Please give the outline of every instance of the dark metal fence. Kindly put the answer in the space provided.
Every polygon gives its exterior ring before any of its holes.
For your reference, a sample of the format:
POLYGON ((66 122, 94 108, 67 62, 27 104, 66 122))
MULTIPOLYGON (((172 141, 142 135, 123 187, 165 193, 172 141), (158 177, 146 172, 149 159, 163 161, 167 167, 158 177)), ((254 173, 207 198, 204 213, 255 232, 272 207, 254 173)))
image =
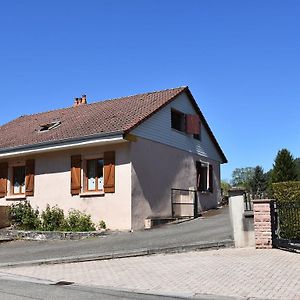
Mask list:
POLYGON ((245 193, 244 196, 244 210, 247 211, 253 211, 253 207, 251 195, 250 193, 245 193))
POLYGON ((272 219, 273 235, 273 243, 274 247, 281 248, 286 248, 290 250, 300 250, 300 201, 296 202, 283 202, 279 203, 274 202, 271 212, 272 219))
POLYGON ((176 218, 189 217, 197 217, 198 213, 198 209, 197 190, 181 189, 172 188, 171 191, 171 201, 172 213, 172 217, 176 218))

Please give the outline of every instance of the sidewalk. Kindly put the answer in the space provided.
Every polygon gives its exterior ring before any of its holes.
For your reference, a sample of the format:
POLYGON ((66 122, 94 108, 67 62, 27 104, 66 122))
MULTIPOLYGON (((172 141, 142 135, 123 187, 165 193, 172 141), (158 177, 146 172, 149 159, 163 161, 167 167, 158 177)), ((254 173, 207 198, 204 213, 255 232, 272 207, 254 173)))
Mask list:
POLYGON ((96 286, 105 288, 156 294, 193 297, 201 297, 205 294, 219 296, 236 297, 242 299, 282 299, 287 300, 300 299, 300 258, 298 254, 277 250, 233 249, 224 249, 201 252, 193 252, 177 254, 162 254, 150 256, 137 257, 100 261, 52 265, 9 268, 1 268, 1 274, 6 273, 54 281, 67 281, 86 286, 96 286))

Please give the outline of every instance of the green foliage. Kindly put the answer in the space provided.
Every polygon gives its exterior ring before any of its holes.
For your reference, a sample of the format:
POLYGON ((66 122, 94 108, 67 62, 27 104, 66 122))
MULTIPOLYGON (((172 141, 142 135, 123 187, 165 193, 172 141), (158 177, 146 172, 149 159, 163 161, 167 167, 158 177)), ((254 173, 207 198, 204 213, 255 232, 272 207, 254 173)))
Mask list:
MULTIPOLYGON (((14 225, 19 229, 28 230, 58 231, 78 231, 76 232, 92 231, 96 230, 95 226, 91 220, 91 216, 87 214, 81 212, 77 210, 73 210, 69 211, 68 217, 65 218, 63 210, 56 206, 51 208, 48 204, 44 212, 43 210, 39 218, 39 211, 32 208, 29 202, 22 202, 17 204, 14 204, 10 207, 9 212, 12 223, 14 225)), ((100 227, 105 229, 106 225, 104 221, 101 221, 99 225, 100 227)))
POLYGON ((65 222, 64 229, 68 231, 75 231, 79 232, 84 231, 92 231, 96 230, 94 225, 92 221, 91 220, 91 216, 74 209, 69 211, 69 214, 65 222))
POLYGON ((55 206, 51 208, 50 207, 48 204, 45 210, 41 213, 41 230, 50 231, 63 230, 63 229, 65 225, 65 219, 63 210, 55 206))
POLYGON ((273 190, 273 197, 279 202, 300 202, 300 181, 288 181, 290 182, 286 182, 274 183, 272 184, 273 190))
POLYGON ((294 240, 299 240, 300 238, 300 227, 299 223, 300 217, 300 202, 294 203, 282 202, 277 205, 278 210, 279 230, 279 234, 281 238, 289 239, 294 240))
POLYGON ((40 224, 39 213, 37 209, 35 210, 32 208, 29 202, 25 201, 26 202, 19 202, 21 203, 11 205, 9 212, 12 223, 14 225, 21 229, 26 230, 35 230, 39 228, 40 224))
POLYGON ((235 168, 232 174, 232 185, 235 187, 243 187, 247 190, 249 191, 251 186, 250 184, 254 174, 254 168, 252 167, 248 167, 244 168, 235 168))
POLYGON ((284 182, 297 180, 298 176, 298 171, 296 163, 291 153, 286 149, 283 149, 278 152, 273 165, 272 176, 272 183, 284 182))
POLYGON ((224 196, 228 196, 228 191, 230 190, 231 186, 227 181, 223 180, 221 180, 221 185, 222 195, 224 196))
POLYGON ((104 220, 101 220, 99 223, 99 228, 104 229, 106 229, 106 224, 104 220))
POLYGON ((295 160, 296 168, 297 168, 298 180, 300 180, 300 158, 296 158, 295 160))
POLYGON ((254 195, 259 196, 266 192, 267 188, 267 177, 262 167, 260 166, 256 166, 254 170, 254 172, 253 176, 250 181, 250 185, 251 193, 254 195))

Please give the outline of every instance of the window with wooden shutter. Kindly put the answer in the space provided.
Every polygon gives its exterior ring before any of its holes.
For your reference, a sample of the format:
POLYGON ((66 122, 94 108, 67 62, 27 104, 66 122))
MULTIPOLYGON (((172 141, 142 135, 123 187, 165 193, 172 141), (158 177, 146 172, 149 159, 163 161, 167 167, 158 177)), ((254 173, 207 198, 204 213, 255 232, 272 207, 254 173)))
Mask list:
POLYGON ((104 192, 107 193, 114 193, 115 191, 115 152, 113 151, 109 152, 105 152, 104 155, 104 192))
POLYGON ((28 196, 34 196, 34 184, 35 166, 35 161, 33 160, 27 160, 26 162, 25 173, 26 171, 25 184, 25 195, 28 196))
POLYGON ((72 195, 76 195, 80 194, 81 190, 81 155, 71 156, 71 193, 72 195))
POLYGON ((2 198, 6 196, 7 194, 7 186, 8 168, 8 163, 1 163, 0 166, 0 198, 2 198))

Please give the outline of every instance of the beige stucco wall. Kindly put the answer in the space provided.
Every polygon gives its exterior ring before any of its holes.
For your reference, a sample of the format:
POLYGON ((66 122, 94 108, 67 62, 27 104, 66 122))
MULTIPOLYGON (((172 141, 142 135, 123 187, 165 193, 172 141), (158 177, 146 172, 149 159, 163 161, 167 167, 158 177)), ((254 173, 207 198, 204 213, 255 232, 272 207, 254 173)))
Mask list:
MULTIPOLYGON (((129 155, 130 143, 117 144, 98 147, 59 151, 27 157, 13 158, 9 159, 9 166, 21 164, 27 159, 35 159, 35 192, 33 197, 27 197, 33 207, 37 207, 44 210, 47 204, 51 206, 57 205, 67 213, 69 209, 78 209, 91 215, 94 222, 98 224, 100 220, 104 220, 110 229, 118 229, 122 230, 131 229, 131 165, 129 155), (116 151, 115 183, 115 193, 107 194, 103 196, 89 197, 72 196, 70 193, 70 165, 71 155, 81 154, 83 159, 91 157, 103 157, 104 151, 116 151)), ((14 203, 3 198, 0 201, 0 205, 6 205, 14 203)), ((11 171, 9 171, 9 176, 11 179, 11 171)))
POLYGON ((171 188, 187 189, 196 185, 196 171, 195 162, 198 160, 212 164, 214 171, 214 193, 199 193, 199 198, 201 206, 204 210, 211 208, 216 207, 220 196, 220 166, 219 162, 166 145, 148 140, 139 137, 136 142, 131 143, 132 181, 132 200, 131 204, 132 210, 132 225, 133 229, 143 228, 145 218, 156 216, 171 216, 171 188))

